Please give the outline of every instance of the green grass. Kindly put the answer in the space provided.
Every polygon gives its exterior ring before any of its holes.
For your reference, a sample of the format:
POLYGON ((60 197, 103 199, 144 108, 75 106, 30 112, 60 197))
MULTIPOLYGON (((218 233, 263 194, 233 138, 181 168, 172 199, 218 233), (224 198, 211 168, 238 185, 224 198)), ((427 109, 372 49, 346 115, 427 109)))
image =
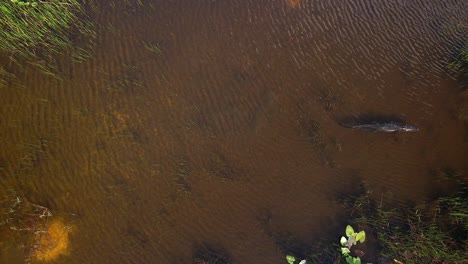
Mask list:
POLYGON ((418 207, 408 206, 400 206, 396 208, 387 208, 382 202, 377 204, 370 199, 371 192, 367 188, 362 187, 359 194, 348 200, 347 205, 351 208, 353 222, 374 236, 377 242, 376 248, 380 256, 389 260, 397 260, 407 264, 426 263, 430 264, 451 263, 466 263, 468 248, 467 240, 468 236, 468 200, 466 196, 466 189, 462 188, 462 192, 455 195, 441 197, 427 204, 418 207))
MULTIPOLYGON (((37 64, 44 65, 41 61, 46 61, 52 56, 73 48, 73 41, 83 35, 90 36, 95 36, 91 24, 84 19, 84 12, 82 4, 76 0, 46 1, 38 1, 14 2, 5 0, 0 3, 0 39, 0 53, 9 57, 13 61, 25 59, 28 61, 33 61, 37 64)), ((74 52, 78 60, 83 60, 85 56, 85 52, 78 50, 78 52, 74 52)))
MULTIPOLYGON (((405 263, 462 263, 467 257, 463 245, 457 245, 457 241, 453 238, 449 232, 444 232, 443 228, 439 225, 437 218, 428 218, 423 215, 423 212, 417 210, 413 211, 408 211, 405 213, 406 217, 406 221, 402 221, 401 216, 395 211, 390 212, 380 211, 377 215, 376 223, 382 223, 383 219, 387 220, 388 225, 385 227, 379 226, 374 224, 374 228, 381 227, 377 235, 379 242, 382 247, 382 255, 390 259, 398 259, 405 263)), ((372 220, 368 223, 372 225, 372 220)))

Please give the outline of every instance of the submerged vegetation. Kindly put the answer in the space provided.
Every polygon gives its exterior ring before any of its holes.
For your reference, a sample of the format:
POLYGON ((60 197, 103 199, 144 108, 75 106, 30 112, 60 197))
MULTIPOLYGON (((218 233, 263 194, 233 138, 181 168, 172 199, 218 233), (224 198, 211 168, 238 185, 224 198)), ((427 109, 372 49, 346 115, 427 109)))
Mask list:
POLYGON ((62 219, 53 217, 51 210, 43 206, 29 202, 12 191, 0 200, 0 234, 4 237, 8 237, 18 241, 18 246, 23 249, 25 264, 39 260, 47 261, 55 259, 60 256, 68 254, 69 234, 71 230, 71 226, 65 225, 62 219))
POLYGON ((25 60, 38 67, 45 72, 53 75, 54 69, 54 55, 67 51, 72 53, 73 60, 81 61, 85 60, 89 55, 85 49, 75 47, 74 43, 81 37, 89 37, 93 38, 95 34, 91 23, 85 18, 83 4, 75 0, 47 1, 27 1, 12 0, 0 2, 0 26, 2 29, 0 32, 0 54, 12 61, 18 63, 19 60, 25 60))
POLYGON ((160 46, 157 44, 150 43, 146 42, 143 41, 144 48, 157 56, 161 56, 162 54, 162 52, 160 46))
POLYGON ((340 243, 330 238, 320 239, 312 247, 302 246, 299 252, 296 247, 290 247, 295 243, 281 244, 281 251, 286 255, 286 262, 290 264, 297 263, 299 258, 300 263, 346 263, 350 264, 369 263, 380 263, 417 264, 421 263, 434 264, 449 264, 465 263, 468 258, 468 204, 467 189, 463 181, 457 180, 456 184, 459 188, 449 196, 441 196, 428 203, 415 207, 411 205, 401 205, 397 207, 391 207, 382 201, 376 202, 372 199, 372 191, 364 184, 360 185, 359 190, 352 195, 347 195, 341 201, 345 208, 348 220, 353 226, 359 227, 362 231, 356 233, 350 224, 346 228, 346 236, 341 237, 340 243), (356 244, 366 241, 364 246, 356 244))
POLYGON ((461 105, 459 110, 458 117, 461 120, 468 121, 468 44, 465 44, 458 52, 454 59, 450 62, 449 67, 456 76, 459 81, 461 86, 464 91, 462 94, 461 105))
MULTIPOLYGON (((283 243, 287 263, 333 263, 344 262, 356 264, 361 262, 361 258, 371 261, 374 256, 381 263, 464 263, 468 257, 467 253, 468 223, 468 201, 465 189, 453 196, 439 197, 429 204, 418 207, 404 206, 397 209, 385 206, 382 202, 378 204, 371 200, 371 191, 363 185, 358 193, 346 202, 352 225, 363 231, 356 232, 349 224, 339 246, 338 241, 317 241, 317 245, 306 250, 306 256, 294 255, 288 240, 283 243), (353 248, 366 240, 366 235, 372 238, 365 242, 377 252, 372 256, 364 256, 363 250, 353 248)), ((50 75, 54 75, 53 55, 75 50, 72 56, 76 61, 84 61, 88 55, 84 51, 75 47, 76 40, 82 36, 94 36, 93 26, 81 18, 85 16, 83 3, 76 0, 47 1, 41 0, 5 0, 0 3, 0 58, 6 58, 16 63, 25 60, 50 75)), ((13 194, 0 201, 0 234, 8 233, 19 237, 27 250, 28 260, 50 260, 67 253, 69 228, 61 220, 52 218, 52 213, 48 208, 29 202, 13 194)), ((337 167, 336 161, 332 157, 335 145, 338 150, 340 145, 324 134, 319 123, 311 119, 304 118, 300 120, 301 132, 326 165, 330 167, 337 167)), ((215 152, 208 158, 207 173, 223 181, 234 180, 242 171, 223 155, 215 152)), ((135 87, 143 87, 140 70, 134 65, 124 65, 121 75, 113 79, 107 89, 115 91, 128 91, 135 87)), ((231 257, 222 249, 215 249, 204 245, 194 251, 193 263, 231 263, 231 257)), ((191 191, 189 178, 192 169, 188 160, 182 159, 176 168, 177 183, 185 193, 191 191)), ((24 146, 33 154, 22 157, 19 165, 23 170, 30 169, 43 154, 43 144, 47 144, 41 140, 40 144, 24 146)), ((468 77, 468 49, 464 48, 450 67, 460 75, 461 80, 466 81, 468 77)), ((321 97, 326 110, 334 110, 335 99, 333 95, 324 93, 321 97)), ((163 55, 160 46, 151 42, 142 42, 145 49, 157 56, 163 55)), ((0 65, 0 77, 5 76, 11 79, 11 74, 0 65)), ((0 86, 7 85, 6 78, 0 78, 0 86)), ((122 0, 130 6, 131 0, 122 0)), ((136 0, 137 5, 142 5, 141 0, 136 0)), ((288 1, 295 4, 301 1, 288 1)), ((125 120, 119 115, 119 121, 125 120)))
POLYGON ((462 187, 462 190, 455 195, 441 197, 428 204, 417 207, 409 206, 401 206, 397 208, 386 208, 383 203, 377 204, 370 199, 371 191, 362 185, 359 194, 347 200, 347 205, 351 206, 355 224, 368 231, 377 240, 376 248, 379 259, 407 264, 426 263, 464 263, 468 257, 467 252, 468 246, 467 242, 468 232, 468 200, 466 196, 466 188, 462 187))
MULTIPOLYGON (((449 68, 453 70, 458 76, 462 81, 462 82, 466 82, 468 77, 468 45, 465 45, 464 47, 460 49, 458 53, 449 65, 449 68)), ((465 83, 464 84, 464 88, 468 88, 465 83)))
POLYGON ((360 257, 364 256, 364 252, 358 249, 354 249, 355 255, 357 256, 352 256, 351 253, 351 248, 357 244, 358 242, 363 243, 364 243, 366 236, 365 231, 355 232, 353 228, 349 225, 345 228, 346 237, 342 236, 340 240, 341 248, 341 252, 343 256, 348 264, 358 264, 362 263, 360 257))
POLYGON ((194 250, 193 255, 193 263, 196 264, 227 264, 232 263, 228 254, 224 249, 220 248, 214 248, 206 243, 202 243, 204 244, 200 246, 194 250))

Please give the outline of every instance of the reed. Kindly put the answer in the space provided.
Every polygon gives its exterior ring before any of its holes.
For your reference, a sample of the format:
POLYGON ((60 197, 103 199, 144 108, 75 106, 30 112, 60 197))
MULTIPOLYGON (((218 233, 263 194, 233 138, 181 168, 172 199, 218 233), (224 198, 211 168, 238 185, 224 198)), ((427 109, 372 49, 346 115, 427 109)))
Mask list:
POLYGON ((461 48, 459 50, 454 57, 450 62, 448 66, 450 70, 454 73, 460 82, 462 87, 465 91, 465 92, 468 91, 468 44, 466 44, 461 48))
POLYGON ((144 45, 145 49, 158 56, 161 56, 162 54, 162 52, 159 45, 157 44, 150 43, 146 42, 143 41, 142 44, 144 45))
POLYGON ((449 264, 465 263, 468 258, 468 205, 467 186, 459 179, 460 175, 448 175, 455 178, 449 179, 456 185, 449 196, 441 196, 428 203, 417 206, 406 205, 395 207, 387 206, 382 194, 380 201, 374 200, 371 189, 365 184, 361 184, 355 192, 338 199, 344 207, 342 218, 343 222, 357 227, 362 231, 357 233, 348 225, 346 229, 346 237, 337 240, 339 232, 331 237, 324 237, 317 239, 312 247, 302 245, 293 237, 286 239, 275 239, 281 250, 285 255, 288 263, 301 264, 300 260, 310 263, 364 263, 369 262, 407 264, 425 263, 430 264, 449 264), (347 250, 358 241, 363 242, 367 245, 347 250), (340 261, 340 251, 338 242, 341 243, 341 254, 346 257, 340 261))
POLYGON ((401 206, 397 208, 386 208, 382 201, 378 205, 368 196, 372 193, 363 187, 359 195, 353 197, 352 202, 347 204, 351 209, 354 216, 353 223, 368 231, 377 241, 376 247, 380 258, 397 263, 413 264, 420 263, 436 264, 443 263, 464 263, 468 257, 467 251, 468 245, 466 241, 468 233, 468 200, 465 193, 458 193, 454 196, 442 196, 429 204, 416 207, 408 206, 401 206))
MULTIPOLYGON (((10 58, 14 62, 23 60, 36 62, 45 60, 54 54, 59 54, 67 50, 72 50, 74 41, 82 35, 89 36, 95 36, 95 32, 92 28, 92 24, 84 19, 84 9, 82 4, 76 0, 46 1, 25 1, 12 0, 0 2, 0 26, 2 29, 0 32, 0 53, 10 58)), ((82 60, 86 53, 81 51, 77 53, 77 60, 82 60)))

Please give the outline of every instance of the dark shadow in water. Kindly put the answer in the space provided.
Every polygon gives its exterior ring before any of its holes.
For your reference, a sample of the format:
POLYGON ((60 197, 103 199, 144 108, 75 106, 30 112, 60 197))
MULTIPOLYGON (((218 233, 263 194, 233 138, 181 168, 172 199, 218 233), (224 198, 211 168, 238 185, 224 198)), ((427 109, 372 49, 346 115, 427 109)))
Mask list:
POLYGON ((336 91, 327 87, 321 87, 318 91, 318 97, 319 101, 322 105, 323 109, 324 109, 329 112, 333 111, 341 104, 343 104, 342 100, 336 92, 336 91))
POLYGON ((230 257, 227 251, 221 248, 216 248, 206 243, 202 243, 204 244, 194 247, 193 256, 193 262, 191 263, 198 264, 225 264, 232 263, 230 259, 230 257))
POLYGON ((304 259, 312 253, 311 246, 302 241, 301 241, 289 232, 285 231, 281 231, 273 234, 273 238, 276 244, 280 250, 285 255, 292 255, 299 259, 304 259))
POLYGON ((320 123, 310 119, 301 117, 300 115, 299 119, 299 123, 302 128, 304 131, 311 144, 315 147, 324 147, 326 143, 325 143, 323 139, 323 135, 319 132, 321 127, 320 123))
POLYGON ((440 168, 429 170, 430 179, 432 179, 431 190, 428 200, 435 200, 440 197, 449 196, 455 194, 463 198, 466 198, 468 187, 466 183, 467 178, 460 171, 448 166, 440 168))
POLYGON ((356 169, 353 169, 347 172, 346 171, 346 176, 341 179, 342 183, 340 186, 336 186, 335 189, 333 196, 331 199, 336 200, 341 205, 345 198, 353 196, 355 193, 360 191, 363 186, 361 186, 363 182, 363 180, 360 174, 360 171, 356 169))
POLYGON ((288 231, 278 230, 271 225, 272 215, 271 211, 268 209, 260 209, 257 218, 258 223, 264 231, 272 240, 275 244, 279 250, 284 256, 289 255, 295 256, 298 259, 304 259, 313 252, 311 250, 312 247, 303 241, 300 240, 295 236, 288 231))
POLYGON ((138 228, 129 223, 126 232, 125 237, 122 241, 122 253, 126 254, 127 255, 133 255, 131 256, 139 255, 145 250, 147 250, 150 246, 150 241, 148 235, 146 234, 142 231, 138 230, 138 228))
POLYGON ((334 157, 334 153, 339 147, 339 143, 333 138, 331 138, 325 134, 322 128, 320 123, 306 116, 301 114, 298 118, 298 122, 300 127, 300 136, 306 137, 315 154, 319 157, 323 166, 331 168, 336 168, 338 165, 334 157))

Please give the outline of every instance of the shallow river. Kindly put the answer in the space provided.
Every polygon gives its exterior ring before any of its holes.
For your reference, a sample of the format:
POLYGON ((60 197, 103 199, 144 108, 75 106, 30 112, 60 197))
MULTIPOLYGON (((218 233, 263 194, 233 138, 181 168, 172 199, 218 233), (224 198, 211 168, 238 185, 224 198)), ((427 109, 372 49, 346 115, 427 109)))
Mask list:
MULTIPOLYGON (((12 192, 35 204, 44 206, 72 227, 67 252, 52 263, 191 263, 201 249, 223 252, 235 263, 286 263, 278 245, 280 234, 290 234, 306 245, 312 245, 317 238, 342 229, 341 207, 338 197, 355 189, 364 180, 374 192, 375 198, 401 203, 419 203, 446 189, 437 182, 438 172, 448 170, 467 175, 468 130, 465 122, 459 119, 461 84, 449 73, 447 65, 466 39, 468 31, 468 2, 464 0, 353 0, 166 0, 144 2, 144 6, 103 3, 92 17, 97 24, 97 38, 92 58, 83 63, 63 62, 60 66, 61 81, 33 69, 15 74, 0 88, 0 192, 3 198, 12 192), (343 118, 362 115, 396 116, 420 129, 413 133, 375 133, 342 127, 338 122, 343 118)), ((0 243, 0 263, 24 263, 24 257, 17 240, 4 235, 0 243)))

